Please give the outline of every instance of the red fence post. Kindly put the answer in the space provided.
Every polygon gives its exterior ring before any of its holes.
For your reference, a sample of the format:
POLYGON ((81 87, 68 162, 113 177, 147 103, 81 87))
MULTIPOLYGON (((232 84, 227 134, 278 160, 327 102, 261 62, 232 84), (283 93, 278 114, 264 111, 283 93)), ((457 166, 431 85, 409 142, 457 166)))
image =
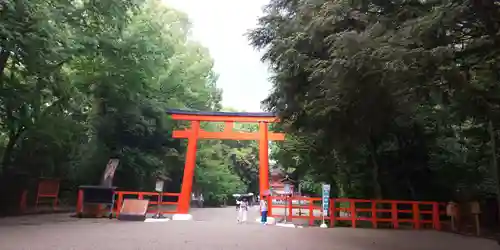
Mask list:
POLYGON ((373 228, 377 228, 378 224, 377 226, 377 201, 372 201, 371 204, 371 211, 372 219, 371 217, 372 222, 372 226, 373 228))
POLYGON ((121 211, 122 203, 123 205, 123 194, 121 192, 117 192, 118 196, 116 206, 116 217, 118 217, 121 211))
POLYGON ((350 204, 351 217, 352 223, 351 221, 352 225, 351 224, 352 228, 356 228, 356 218, 357 220, 356 209, 355 202, 356 201, 352 200, 351 199, 350 204))
POLYGON ((420 214, 419 203, 417 202, 415 202, 412 204, 413 222, 414 229, 420 229, 420 214))
POLYGON ((314 224, 314 214, 313 203, 313 199, 311 198, 307 199, 309 200, 309 204, 308 209, 309 209, 308 213, 309 217, 309 226, 315 225, 314 224))
POLYGON ((335 199, 330 199, 329 216, 330 221, 329 226, 334 228, 335 224, 336 208, 335 199))
POLYGON ((83 199, 84 197, 83 190, 79 189, 78 191, 77 202, 76 211, 77 215, 83 213, 83 199))
POLYGON ((271 196, 267 196, 268 204, 268 216, 271 217, 272 215, 272 198, 271 196))
POLYGON ((436 230, 441 230, 440 216, 439 205, 437 202, 433 202, 433 209, 432 213, 433 221, 433 228, 436 230))
MULTIPOLYGON (((293 210, 292 206, 293 206, 292 198, 291 196, 288 200, 289 205, 288 208, 289 211, 288 212, 289 218, 290 216, 291 221, 293 221, 293 210)), ((300 201, 299 204, 300 206, 300 201)))
POLYGON ((393 228, 397 229, 399 228, 398 215, 397 203, 395 201, 391 201, 391 212, 393 228))
MULTIPOLYGON (((178 209, 179 205, 180 194, 176 197, 178 197, 177 204, 176 202, 176 207, 174 212, 177 213, 178 213, 178 209)), ((260 210, 259 211, 260 213, 260 210)))
POLYGON ((158 194, 158 201, 157 208, 160 210, 156 213, 161 214, 162 214, 163 200, 161 197, 164 195, 162 194, 163 195, 158 194))

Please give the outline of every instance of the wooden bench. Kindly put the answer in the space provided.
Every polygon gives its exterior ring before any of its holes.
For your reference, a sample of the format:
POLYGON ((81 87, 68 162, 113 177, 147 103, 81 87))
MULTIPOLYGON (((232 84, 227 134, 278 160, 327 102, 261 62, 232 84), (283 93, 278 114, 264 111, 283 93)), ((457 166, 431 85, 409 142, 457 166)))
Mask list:
POLYGON ((52 206, 54 210, 57 208, 58 202, 59 189, 60 185, 60 181, 56 179, 40 179, 38 183, 37 193, 36 198, 35 205, 35 209, 37 209, 39 204, 44 203, 49 199, 51 199, 52 206))

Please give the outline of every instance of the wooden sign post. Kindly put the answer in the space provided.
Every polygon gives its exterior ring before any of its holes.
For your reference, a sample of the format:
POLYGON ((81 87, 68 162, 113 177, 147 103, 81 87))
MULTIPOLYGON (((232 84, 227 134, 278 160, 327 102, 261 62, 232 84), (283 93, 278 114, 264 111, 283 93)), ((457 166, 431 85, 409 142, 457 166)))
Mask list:
POLYGON ((292 184, 295 181, 291 180, 287 174, 280 182, 283 183, 284 192, 283 193, 285 196, 285 208, 284 219, 284 223, 288 223, 288 218, 293 216, 292 211, 293 211, 292 196, 293 195, 292 184))
MULTIPOLYGON (((100 188, 93 189, 91 188, 86 189, 88 190, 99 190, 107 194, 109 190, 114 190, 113 185, 113 179, 120 160, 116 158, 110 158, 107 164, 101 180, 101 187, 104 187, 104 189, 100 188), (102 191, 106 189, 108 189, 108 191, 102 191)), ((112 212, 114 204, 114 191, 112 195, 112 200, 113 202, 106 204, 105 204, 104 208, 109 206, 110 211, 109 216, 110 220, 112 218, 113 214, 112 212)), ((100 206, 104 204, 97 204, 98 205, 91 204, 87 204, 91 206, 96 206, 97 214, 98 217, 101 217, 101 212, 103 211, 103 207, 100 206)), ((120 209, 122 208, 117 208, 120 209)))
POLYGON ((157 176, 156 180, 155 189, 158 193, 158 196, 157 213, 152 217, 156 219, 164 218, 164 217, 161 212, 162 205, 163 199, 163 193, 164 185, 166 178, 162 176, 157 176))
POLYGON ((479 215, 481 212, 480 206, 479 202, 475 201, 469 203, 471 213, 474 217, 476 230, 476 235, 479 236, 481 232, 480 228, 480 224, 479 215))
POLYGON ((456 232, 457 230, 456 226, 457 208, 457 203, 453 202, 449 202, 446 207, 446 213, 451 219, 451 227, 452 231, 456 232))

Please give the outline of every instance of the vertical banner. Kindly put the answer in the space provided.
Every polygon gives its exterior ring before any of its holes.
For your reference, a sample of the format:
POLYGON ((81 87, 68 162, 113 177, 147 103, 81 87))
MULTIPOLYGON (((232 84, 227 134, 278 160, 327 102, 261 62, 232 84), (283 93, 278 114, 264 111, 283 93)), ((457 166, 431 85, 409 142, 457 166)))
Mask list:
POLYGON ((108 187, 112 187, 112 183, 114 175, 114 174, 119 163, 119 159, 113 159, 113 158, 109 160, 106 166, 106 168, 104 172, 103 177, 101 184, 102 185, 108 187))
POLYGON ((330 184, 323 184, 322 187, 322 200, 323 222, 324 224, 324 217, 327 216, 328 216, 330 191, 330 187, 331 188, 330 184))

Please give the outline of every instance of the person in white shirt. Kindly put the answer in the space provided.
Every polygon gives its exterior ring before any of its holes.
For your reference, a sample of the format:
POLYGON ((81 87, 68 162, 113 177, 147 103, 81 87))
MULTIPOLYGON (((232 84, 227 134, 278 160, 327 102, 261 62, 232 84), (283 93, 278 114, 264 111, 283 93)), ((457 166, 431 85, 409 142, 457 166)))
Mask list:
POLYGON ((240 206, 241 202, 238 198, 236 201, 236 211, 239 211, 240 206))
POLYGON ((243 198, 240 203, 238 214, 237 222, 239 223, 248 221, 247 220, 248 208, 249 203, 247 198, 243 198))
POLYGON ((262 224, 266 224, 267 221, 268 207, 266 195, 265 197, 264 195, 260 201, 260 206, 261 218, 261 222, 262 224))

